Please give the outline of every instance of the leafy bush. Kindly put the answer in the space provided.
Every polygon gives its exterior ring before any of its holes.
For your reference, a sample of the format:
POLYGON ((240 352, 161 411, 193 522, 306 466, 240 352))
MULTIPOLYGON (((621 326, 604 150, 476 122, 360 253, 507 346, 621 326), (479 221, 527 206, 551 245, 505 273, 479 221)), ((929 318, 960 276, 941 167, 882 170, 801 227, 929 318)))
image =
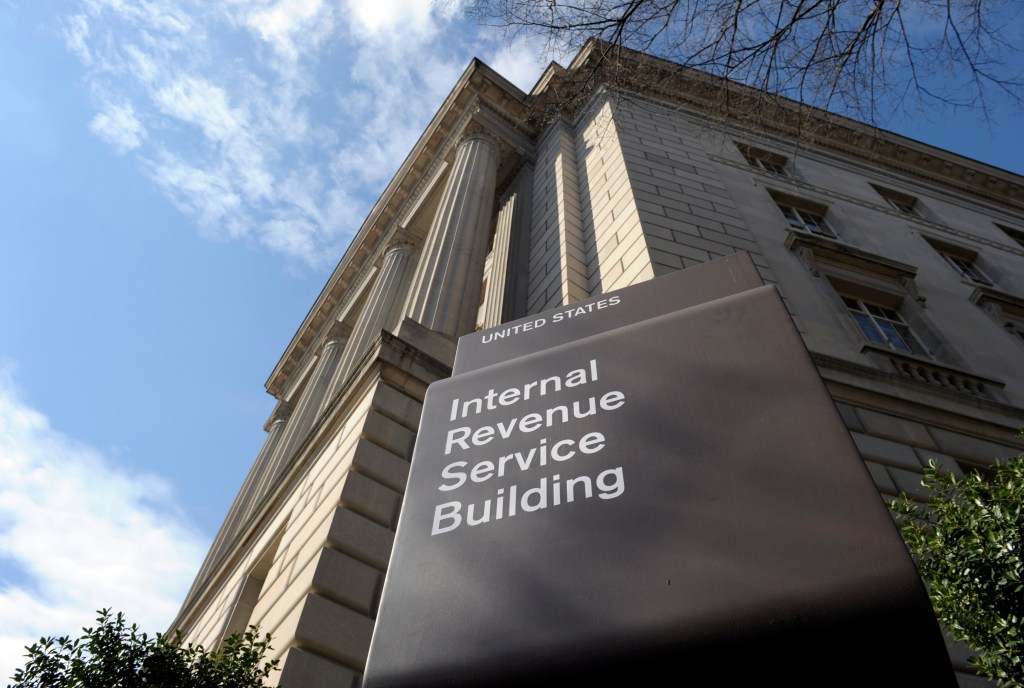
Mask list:
POLYGON ((272 670, 276 669, 279 660, 264 662, 263 657, 270 648, 270 634, 261 639, 256 628, 251 626, 245 633, 232 635, 218 650, 208 651, 198 645, 182 645, 180 632, 171 639, 161 634, 151 637, 141 632, 135 624, 128 626, 122 613, 113 614, 107 609, 98 612, 97 627, 83 629, 83 637, 41 638, 39 642, 27 648, 27 664, 15 672, 10 688, 260 688, 272 670))
POLYGON ((955 639, 964 641, 978 655, 970 660, 982 675, 1008 686, 1024 686, 1024 636, 1020 625, 1024 614, 1024 561, 1021 550, 1024 533, 1024 454, 994 466, 988 474, 972 473, 960 479, 949 473, 940 473, 933 462, 926 469, 921 483, 933 493, 925 506, 914 502, 904 495, 890 505, 899 518, 904 539, 927 586, 936 615, 955 639))

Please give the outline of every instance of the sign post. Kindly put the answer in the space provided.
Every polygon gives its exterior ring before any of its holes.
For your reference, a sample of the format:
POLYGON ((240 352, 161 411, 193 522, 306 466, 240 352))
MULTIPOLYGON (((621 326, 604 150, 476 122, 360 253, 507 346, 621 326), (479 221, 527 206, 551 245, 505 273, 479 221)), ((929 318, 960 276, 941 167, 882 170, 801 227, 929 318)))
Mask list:
POLYGON ((591 679, 622 681, 712 673, 730 685, 782 675, 789 684, 816 685, 835 681, 940 686, 955 685, 926 591, 774 287, 761 285, 747 257, 732 258, 473 335, 461 339, 453 377, 429 388, 402 513, 364 680, 365 688, 453 686, 556 685, 591 679))

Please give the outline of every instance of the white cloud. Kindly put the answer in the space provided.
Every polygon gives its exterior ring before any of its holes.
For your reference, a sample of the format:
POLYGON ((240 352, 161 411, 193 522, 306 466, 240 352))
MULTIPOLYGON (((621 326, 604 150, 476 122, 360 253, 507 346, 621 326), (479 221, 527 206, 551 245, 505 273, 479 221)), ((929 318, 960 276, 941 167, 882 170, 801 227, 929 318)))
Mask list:
POLYGON ((146 85, 153 85, 159 75, 159 67, 155 60, 143 50, 136 46, 131 44, 125 44, 123 50, 126 55, 130 70, 135 77, 142 83, 146 85))
POLYGON ((545 54, 543 40, 535 37, 523 35, 517 38, 508 44, 503 44, 485 61, 500 74, 524 91, 529 92, 535 84, 537 80, 550 61, 547 57, 556 58, 545 54))
POLYGON ((257 11, 248 18, 248 23, 251 28, 255 29, 263 40, 273 44, 281 55, 289 60, 296 60, 302 52, 317 49, 333 31, 335 26, 333 8, 321 0, 280 0, 273 6, 257 11), (296 37, 302 39, 296 43, 296 37))
POLYGON ((223 238, 238 238, 245 235, 246 223, 231 223, 230 219, 244 213, 244 205, 242 199, 227 179, 228 175, 216 170, 207 170, 192 166, 166 153, 161 162, 153 166, 152 173, 155 181, 165 189, 173 202, 182 210, 197 217, 201 227, 212 236, 223 238))
POLYGON ((368 32, 372 35, 398 30, 405 32, 420 33, 430 31, 433 25, 434 4, 425 0, 348 0, 348 8, 354 21, 355 29, 360 32, 368 32))
MULTIPOLYGON (((454 5, 439 6, 424 0, 225 0, 219 3, 181 2, 174 0, 79 0, 60 22, 68 49, 82 61, 87 85, 98 106, 90 130, 120 154, 131 152, 160 188, 209 238, 251 240, 291 258, 322 269, 335 263, 346 239, 352 235, 472 56, 470 44, 490 50, 493 43, 460 26, 454 5)), ((526 49, 516 45, 503 62, 512 68, 526 49)))
POLYGON ((120 154, 124 154, 140 146, 145 135, 144 127, 135 115, 134 107, 128 103, 121 105, 107 104, 89 123, 90 130, 100 138, 110 144, 120 154))
POLYGON ((45 416, 24 402, 12 379, 10 364, 0 364, 0 473, 5 477, 0 483, 0 572, 14 564, 13 574, 0 575, 0 680, 23 663, 24 646, 45 635, 78 634, 82 626, 91 624, 98 608, 113 607, 150 632, 167 629, 197 568, 207 543, 181 516, 168 485, 156 476, 132 473, 114 464, 94 449, 77 442, 51 427, 45 416))
POLYGON ((89 28, 88 19, 85 14, 76 14, 65 18, 63 30, 66 47, 81 60, 84 64, 88 65, 92 63, 92 54, 88 47, 89 28))
POLYGON ((162 111, 179 119, 199 126, 207 137, 216 141, 221 141, 237 134, 245 123, 246 115, 242 110, 230 106, 226 92, 221 88, 201 78, 187 76, 178 78, 155 92, 154 99, 157 105, 162 111))

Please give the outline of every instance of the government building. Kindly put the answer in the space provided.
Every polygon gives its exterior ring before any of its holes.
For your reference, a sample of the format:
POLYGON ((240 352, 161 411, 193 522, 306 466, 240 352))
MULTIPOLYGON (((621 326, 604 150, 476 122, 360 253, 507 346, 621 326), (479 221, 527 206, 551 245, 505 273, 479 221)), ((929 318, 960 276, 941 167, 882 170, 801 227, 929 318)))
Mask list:
MULTIPOLYGON (((883 500, 904 492, 923 498, 920 475, 929 460, 960 476, 1022 451, 1017 432, 1024 424, 1024 177, 841 117, 778 100, 756 109, 757 94, 637 53, 602 54, 608 46, 592 40, 567 68, 552 63, 528 94, 476 59, 469 65, 367 217, 267 380, 266 389, 279 402, 265 426, 267 437, 172 626, 208 648, 254 623, 273 636, 274 655, 283 661, 271 682, 291 687, 358 687, 366 662, 427 386, 451 375, 458 337, 745 251, 766 283, 776 286, 883 500)), ((964 647, 948 644, 961 687, 990 686, 971 672, 964 647)))

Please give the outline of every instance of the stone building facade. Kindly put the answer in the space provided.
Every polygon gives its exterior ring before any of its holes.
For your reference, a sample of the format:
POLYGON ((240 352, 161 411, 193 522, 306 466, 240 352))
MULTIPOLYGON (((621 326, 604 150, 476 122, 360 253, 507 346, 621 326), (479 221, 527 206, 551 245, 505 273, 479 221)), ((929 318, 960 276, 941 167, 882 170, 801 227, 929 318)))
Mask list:
MULTIPOLYGON (((457 336, 742 251, 749 253, 765 281, 776 284, 881 494, 920 493, 920 469, 930 460, 955 473, 978 469, 1021 450, 1016 432, 1024 423, 1024 178, 860 123, 779 103, 755 125, 717 104, 713 82, 641 55, 624 53, 601 61, 601 43, 590 43, 567 69, 553 63, 528 95, 479 61, 472 61, 369 215, 267 381, 267 391, 279 401, 266 426, 267 438, 175 621, 188 640, 212 646, 251 623, 272 634, 282 670, 274 679, 287 686, 356 686, 364 666, 426 387, 450 374, 457 336), (642 84, 620 76, 646 73, 642 84)), ((961 686, 989 685, 970 674, 962 648, 951 651, 961 686)))

